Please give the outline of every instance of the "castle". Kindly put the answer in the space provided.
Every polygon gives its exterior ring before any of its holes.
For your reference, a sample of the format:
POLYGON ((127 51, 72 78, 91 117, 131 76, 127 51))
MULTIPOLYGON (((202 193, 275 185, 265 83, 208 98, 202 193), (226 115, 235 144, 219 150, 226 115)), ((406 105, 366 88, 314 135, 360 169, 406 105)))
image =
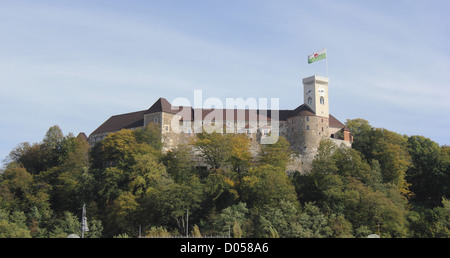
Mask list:
POLYGON ((228 109, 217 109, 193 108, 189 106, 174 106, 164 98, 159 98, 149 109, 130 113, 112 116, 94 131, 90 135, 88 139, 91 146, 102 140, 110 133, 125 129, 135 129, 144 127, 151 123, 157 124, 161 131, 164 152, 174 148, 180 144, 187 144, 198 131, 195 126, 205 129, 209 127, 219 128, 221 133, 245 133, 256 146, 274 132, 285 137, 290 144, 292 149, 297 155, 293 160, 291 170, 304 170, 311 162, 317 152, 320 142, 323 138, 328 138, 334 141, 339 145, 351 146, 352 136, 348 128, 333 116, 329 112, 328 78, 316 75, 303 79, 304 97, 304 103, 293 110, 228 109), (273 124, 278 125, 274 131, 273 124), (196 125, 195 122, 202 122, 196 125))

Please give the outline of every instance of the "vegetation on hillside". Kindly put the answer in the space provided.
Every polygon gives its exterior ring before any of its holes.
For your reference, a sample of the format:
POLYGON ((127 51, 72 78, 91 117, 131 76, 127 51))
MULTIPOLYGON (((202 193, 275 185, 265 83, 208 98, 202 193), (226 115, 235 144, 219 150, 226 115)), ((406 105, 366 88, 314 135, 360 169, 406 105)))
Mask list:
POLYGON ((138 130, 122 130, 111 134, 91 148, 87 142, 70 134, 65 136, 58 126, 51 127, 40 143, 22 143, 12 150, 0 172, 0 237, 31 237, 35 238, 66 237, 70 234, 80 234, 82 205, 86 204, 89 229, 84 236, 89 238, 108 237, 138 237, 140 227, 143 236, 162 237, 185 235, 196 236, 266 237, 339 238, 365 237, 374 233, 384 237, 414 237, 429 238, 450 236, 450 146, 441 146, 424 136, 407 136, 383 129, 372 127, 365 119, 348 120, 347 124, 354 136, 353 148, 340 147, 327 140, 323 140, 310 172, 287 175, 285 171, 291 153, 289 144, 282 136, 276 144, 263 146, 257 156, 251 155, 249 139, 245 135, 199 134, 191 144, 163 153, 158 130, 152 127, 138 130), (204 159, 208 166, 199 168, 191 158, 193 154, 204 159))

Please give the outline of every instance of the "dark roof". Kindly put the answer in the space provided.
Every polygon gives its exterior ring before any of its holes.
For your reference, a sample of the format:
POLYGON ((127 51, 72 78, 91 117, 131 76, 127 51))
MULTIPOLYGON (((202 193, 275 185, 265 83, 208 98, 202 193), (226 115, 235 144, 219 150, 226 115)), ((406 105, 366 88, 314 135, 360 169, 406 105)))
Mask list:
POLYGON ((338 120, 333 116, 330 113, 329 118, 329 125, 330 127, 339 128, 343 128, 346 126, 338 120))
POLYGON ((202 121, 210 115, 212 119, 218 116, 218 115, 222 115, 224 121, 229 117, 233 117, 233 120, 245 120, 243 121, 253 120, 254 117, 258 121, 263 120, 270 121, 270 117, 263 113, 258 110, 240 109, 192 109, 188 109, 186 113, 179 113, 182 117, 181 121, 193 121, 196 114, 197 116, 196 112, 201 112, 202 121))
POLYGON ((160 98, 143 114, 155 113, 160 112, 175 113, 175 114, 179 112, 179 110, 183 107, 177 107, 173 106, 164 98, 160 98))
POLYGON ((135 128, 141 126, 143 126, 144 120, 144 113, 148 110, 144 110, 142 111, 134 112, 130 113, 112 116, 93 132, 92 133, 92 134, 96 134, 110 132, 114 132, 123 129, 135 128))
MULTIPOLYGON (((135 128, 143 126, 144 122, 144 115, 147 114, 161 112, 165 112, 175 114, 179 113, 181 111, 182 120, 192 121, 194 117, 194 112, 201 112, 202 120, 206 118, 215 109, 194 109, 191 107, 181 107, 173 106, 164 98, 159 98, 149 109, 130 113, 112 116, 99 127, 90 135, 95 134, 113 132, 123 129, 135 128)), ((230 109, 217 109, 216 112, 222 112, 223 117, 225 120, 227 114, 233 113, 234 117, 234 120, 240 119, 243 113, 246 121, 251 120, 251 118, 256 117, 257 121, 263 120, 270 121, 272 116, 272 110, 230 109)), ((303 104, 293 110, 279 110, 279 115, 278 120, 282 121, 295 116, 315 116, 314 112, 310 107, 305 104, 303 104)), ((329 119, 330 127, 344 128, 346 126, 329 114, 329 119)))

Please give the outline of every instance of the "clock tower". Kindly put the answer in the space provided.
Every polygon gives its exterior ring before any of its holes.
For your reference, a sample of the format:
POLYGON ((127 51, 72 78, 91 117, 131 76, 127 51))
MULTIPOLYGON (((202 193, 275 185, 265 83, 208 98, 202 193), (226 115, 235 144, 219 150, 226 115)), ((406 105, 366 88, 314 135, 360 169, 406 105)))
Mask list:
POLYGON ((303 79, 304 91, 304 103, 310 107, 314 111, 317 116, 329 118, 329 112, 328 89, 328 85, 329 79, 325 77, 315 75, 310 77, 303 79))

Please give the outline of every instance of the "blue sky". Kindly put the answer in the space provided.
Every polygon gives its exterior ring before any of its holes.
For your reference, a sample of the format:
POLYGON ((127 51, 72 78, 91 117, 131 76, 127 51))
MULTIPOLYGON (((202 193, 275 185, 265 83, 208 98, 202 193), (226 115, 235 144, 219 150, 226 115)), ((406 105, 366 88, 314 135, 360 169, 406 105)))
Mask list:
POLYGON ((137 0, 20 1, 0 1, 0 160, 21 142, 41 142, 49 126, 59 125, 65 134, 84 132, 88 135, 112 115, 148 109, 160 96, 170 101, 180 97, 193 99, 194 89, 202 89, 204 98, 215 97, 224 100, 229 97, 279 98, 281 109, 292 109, 303 103, 302 79, 315 74, 326 75, 326 61, 307 64, 307 55, 327 47, 330 84, 330 113, 345 123, 345 119, 364 118, 376 127, 382 127, 405 135, 423 135, 443 145, 450 145, 450 23, 448 19, 450 1, 416 1, 412 0, 384 1, 327 1, 247 0, 233 1, 167 0, 163 1, 137 0))

